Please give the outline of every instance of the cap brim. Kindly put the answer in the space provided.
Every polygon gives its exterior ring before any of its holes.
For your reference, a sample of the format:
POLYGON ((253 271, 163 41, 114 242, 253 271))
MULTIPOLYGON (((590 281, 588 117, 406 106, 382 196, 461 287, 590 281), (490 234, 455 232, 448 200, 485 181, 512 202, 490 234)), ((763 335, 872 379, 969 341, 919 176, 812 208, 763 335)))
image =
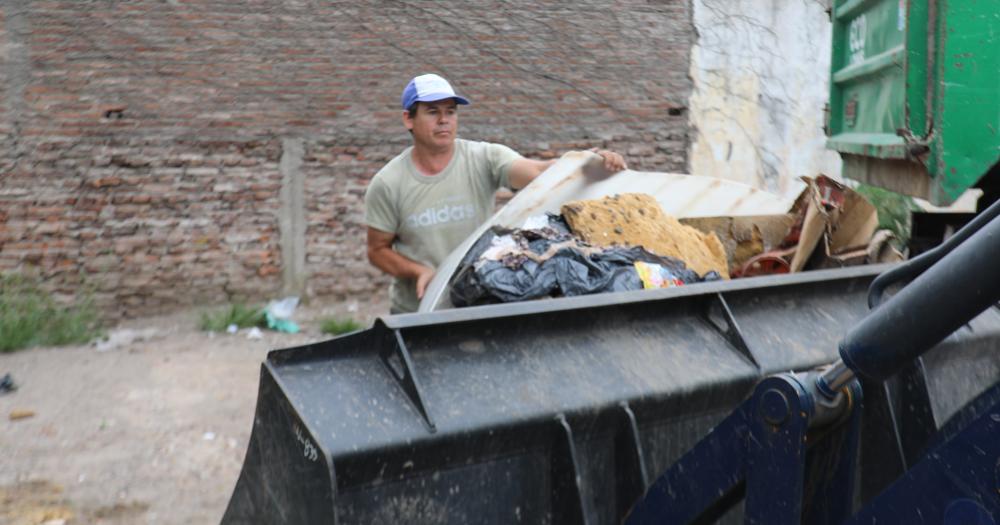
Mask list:
POLYGON ((430 93, 416 98, 415 102, 434 102, 447 99, 454 99, 458 105, 468 105, 470 104, 469 100, 459 95, 447 93, 430 93))

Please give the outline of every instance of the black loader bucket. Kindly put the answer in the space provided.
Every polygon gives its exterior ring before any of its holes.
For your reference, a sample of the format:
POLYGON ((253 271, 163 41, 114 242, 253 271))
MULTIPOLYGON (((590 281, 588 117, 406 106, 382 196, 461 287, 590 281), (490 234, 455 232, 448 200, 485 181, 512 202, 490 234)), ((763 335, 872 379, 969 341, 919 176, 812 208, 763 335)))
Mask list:
MULTIPOLYGON (((775 372, 810 369, 837 360, 837 341, 867 313, 866 292, 870 282, 884 267, 851 268, 693 285, 677 288, 480 307, 385 318, 367 330, 312 345, 271 352, 263 366, 254 427, 245 463, 222 523, 301 524, 338 523, 497 523, 618 523, 653 480, 746 397, 759 378, 775 372)), ((875 472, 861 485, 863 493, 875 493, 923 447, 928 436, 969 399, 1000 378, 1000 316, 993 308, 957 332, 904 374, 875 388, 862 447, 862 476, 875 472)))

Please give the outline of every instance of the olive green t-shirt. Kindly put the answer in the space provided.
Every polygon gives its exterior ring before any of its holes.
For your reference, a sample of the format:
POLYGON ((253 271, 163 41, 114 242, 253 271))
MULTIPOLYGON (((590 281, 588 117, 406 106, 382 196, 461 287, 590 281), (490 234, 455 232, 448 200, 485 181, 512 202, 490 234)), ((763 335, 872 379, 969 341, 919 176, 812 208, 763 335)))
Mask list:
MULTIPOLYGON (((415 167, 411 158, 412 146, 393 159, 374 176, 365 195, 365 218, 367 225, 378 230, 396 235, 393 246, 396 251, 414 261, 436 268, 454 248, 492 215, 496 189, 508 185, 508 169, 513 161, 522 158, 517 152, 503 145, 457 139, 453 158, 444 170, 432 176, 423 175, 415 167)), ((415 312, 419 305, 414 280, 396 278, 391 286, 390 295, 394 312, 415 312)))

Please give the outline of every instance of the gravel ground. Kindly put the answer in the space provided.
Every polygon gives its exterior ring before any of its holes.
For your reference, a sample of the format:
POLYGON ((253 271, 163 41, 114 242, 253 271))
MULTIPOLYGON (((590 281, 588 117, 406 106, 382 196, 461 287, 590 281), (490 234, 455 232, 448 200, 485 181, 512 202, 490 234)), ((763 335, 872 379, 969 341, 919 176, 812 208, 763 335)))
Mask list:
POLYGON ((304 330, 295 335, 264 331, 262 339, 248 339, 246 330, 234 335, 199 333, 193 313, 128 321, 110 331, 112 344, 30 349, 0 356, 0 376, 10 372, 20 389, 0 396, 0 523, 13 525, 64 524, 211 524, 220 520, 240 470, 252 427, 260 365, 268 351, 330 338, 319 332, 317 320, 330 315, 349 316, 366 323, 388 311, 387 304, 340 303, 299 307, 294 318, 304 330))

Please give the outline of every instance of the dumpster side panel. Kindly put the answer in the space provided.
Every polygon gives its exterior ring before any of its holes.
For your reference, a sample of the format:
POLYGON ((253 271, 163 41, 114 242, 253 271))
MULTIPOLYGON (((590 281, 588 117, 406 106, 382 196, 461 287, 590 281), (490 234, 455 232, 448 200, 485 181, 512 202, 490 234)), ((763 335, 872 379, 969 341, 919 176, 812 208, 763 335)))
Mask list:
MULTIPOLYGON (((884 266, 851 268, 692 285, 684 287, 461 309, 386 318, 373 328, 320 343, 271 353, 264 368, 251 448, 223 523, 618 523, 654 476, 664 471, 744 399, 764 373, 806 369, 836 360, 838 340, 867 313, 865 288, 884 266)), ((876 494, 898 475, 942 423, 1000 375, 1000 311, 992 308, 926 355, 927 406, 906 378, 866 390, 867 428, 861 470, 862 495, 876 494)), ((738 504, 723 516, 722 523, 740 523, 743 514, 738 504)))
POLYGON ((1000 381, 1000 354, 997 343, 1000 339, 1000 309, 990 308, 970 323, 960 329, 923 358, 927 371, 927 379, 934 419, 938 427, 943 426, 966 402, 982 393, 992 385, 1000 381))
POLYGON ((552 431, 538 425, 523 430, 520 436, 501 431, 492 436, 472 434, 428 446, 403 447, 381 454, 376 462, 372 456, 345 457, 337 468, 344 473, 337 503, 339 523, 499 524, 516 523, 551 523, 553 518, 552 431))
POLYGON ((941 21, 938 30, 939 49, 936 121, 940 129, 940 137, 935 143, 932 162, 933 175, 941 181, 936 187, 938 192, 931 200, 951 202, 976 183, 1000 158, 1000 15, 1000 1, 971 2, 962 0, 939 2, 941 21))
MULTIPOLYGON (((618 523, 649 483, 745 398, 764 370, 802 369, 833 360, 842 330, 865 312, 864 290, 878 268, 852 268, 652 290, 450 310, 385 318, 373 328, 320 343, 271 353, 265 368, 252 443, 225 522, 342 523, 618 523), (318 462, 303 457, 308 442, 321 451, 318 462)), ((723 523, 738 523, 742 515, 738 506, 724 516, 723 523)))
POLYGON ((831 100, 837 103, 831 107, 830 123, 831 137, 828 145, 839 152, 874 156, 880 158, 907 158, 903 140, 895 131, 906 127, 905 114, 906 82, 903 68, 907 49, 904 45, 905 14, 901 13, 896 1, 883 0, 876 2, 839 1, 833 11, 835 60, 831 65, 831 100))
POLYGON ((981 180, 1000 159, 1000 84, 996 81, 1000 66, 1000 17, 995 16, 1000 6, 996 1, 972 2, 961 0, 838 0, 833 9, 833 41, 828 147, 842 153, 845 177, 926 199, 937 205, 948 205, 981 180))
POLYGON ((334 523, 333 506, 334 493, 328 456, 321 450, 320 445, 296 414, 288 399, 275 380, 266 363, 262 368, 254 425, 243 468, 221 523, 225 524, 334 523))

